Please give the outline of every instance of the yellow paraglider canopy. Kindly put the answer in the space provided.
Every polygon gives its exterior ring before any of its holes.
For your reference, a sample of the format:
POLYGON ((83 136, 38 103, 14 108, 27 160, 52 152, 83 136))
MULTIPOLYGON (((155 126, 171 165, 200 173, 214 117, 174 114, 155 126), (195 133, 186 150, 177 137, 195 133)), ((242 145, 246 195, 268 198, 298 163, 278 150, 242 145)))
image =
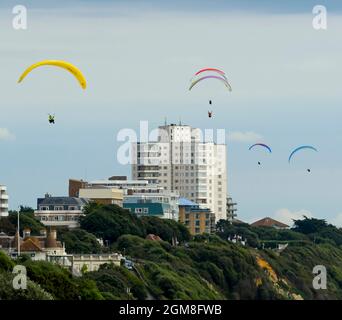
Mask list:
POLYGON ((65 61, 59 60, 46 60, 39 62, 32 65, 26 69, 20 77, 17 83, 21 83, 24 78, 34 69, 38 67, 47 65, 52 66, 56 66, 64 69, 68 71, 76 78, 83 89, 86 89, 86 80, 84 76, 80 70, 77 67, 70 63, 65 61))

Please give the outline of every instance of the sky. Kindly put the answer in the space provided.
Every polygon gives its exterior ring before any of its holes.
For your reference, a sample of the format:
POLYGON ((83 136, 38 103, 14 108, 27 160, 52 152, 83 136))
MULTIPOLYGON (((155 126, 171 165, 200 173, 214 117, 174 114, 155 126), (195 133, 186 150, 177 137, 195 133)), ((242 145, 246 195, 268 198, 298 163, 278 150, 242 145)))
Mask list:
POLYGON ((140 121, 148 120, 150 131, 163 123, 166 117, 169 123, 176 123, 181 119, 182 123, 201 128, 225 129, 228 149, 228 191, 238 205, 238 219, 249 222, 268 215, 286 222, 304 215, 325 219, 342 227, 342 204, 340 200, 342 148, 341 105, 342 44, 340 37, 342 30, 342 3, 338 1, 208 1, 81 1, 21 1, 27 8, 27 30, 15 30, 12 25, 13 9, 17 1, 4 1, 0 3, 0 86, 0 182, 8 187, 11 208, 16 209, 20 204, 36 207, 36 199, 48 192, 56 196, 67 195, 68 178, 98 179, 116 175, 130 175, 130 166, 118 163, 116 153, 122 142, 117 141, 117 134, 124 128, 139 130, 140 121), (31 73, 20 85, 17 80, 24 69, 33 63, 45 59, 69 60, 82 70, 88 81, 88 90, 82 90, 70 74, 59 69, 42 68, 31 73), (207 66, 220 68, 225 71, 234 91, 229 93, 216 83, 208 82, 188 92, 190 78, 197 70, 207 66), (315 5, 326 5, 328 30, 315 30, 312 26, 313 15, 312 10, 315 5), (292 149, 303 144, 314 145, 320 152, 302 152, 290 166, 287 160, 292 149), (256 142, 264 142, 272 147, 272 155, 259 150, 248 151, 249 146, 256 142), (214 118, 207 118, 209 98, 213 101, 214 118), (49 113, 56 114, 56 125, 50 126, 46 120, 49 113))

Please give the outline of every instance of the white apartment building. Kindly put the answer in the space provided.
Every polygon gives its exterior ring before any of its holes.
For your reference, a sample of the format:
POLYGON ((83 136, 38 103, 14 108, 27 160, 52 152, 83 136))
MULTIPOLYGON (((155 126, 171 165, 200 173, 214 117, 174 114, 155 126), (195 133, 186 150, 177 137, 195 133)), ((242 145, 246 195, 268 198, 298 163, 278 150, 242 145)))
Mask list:
POLYGON ((34 213, 35 217, 43 224, 48 227, 62 227, 75 228, 79 227, 79 219, 83 214, 83 208, 89 201, 83 198, 69 197, 54 197, 48 194, 46 194, 44 198, 37 198, 37 208, 34 213))
POLYGON ((8 199, 7 190, 6 186, 2 185, 0 185, 0 217, 3 217, 8 216, 8 199))
POLYGON ((187 125, 179 125, 171 124, 158 127, 158 141, 134 143, 132 147, 132 178, 140 180, 143 179, 147 180, 151 183, 157 184, 163 187, 165 191, 177 192, 179 195, 197 203, 202 207, 208 208, 215 214, 216 222, 220 219, 226 219, 227 174, 226 159, 226 145, 216 143, 211 139, 204 139, 201 130, 187 125))

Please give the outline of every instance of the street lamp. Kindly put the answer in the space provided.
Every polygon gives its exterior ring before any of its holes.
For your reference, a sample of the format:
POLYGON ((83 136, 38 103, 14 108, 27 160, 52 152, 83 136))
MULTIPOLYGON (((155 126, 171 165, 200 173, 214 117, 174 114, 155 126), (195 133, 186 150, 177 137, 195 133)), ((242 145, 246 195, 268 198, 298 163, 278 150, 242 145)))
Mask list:
POLYGON ((20 209, 21 209, 19 205, 19 208, 17 212, 17 221, 18 237, 18 244, 17 242, 18 247, 17 251, 18 255, 18 259, 20 255, 20 219, 19 217, 20 213, 20 209))

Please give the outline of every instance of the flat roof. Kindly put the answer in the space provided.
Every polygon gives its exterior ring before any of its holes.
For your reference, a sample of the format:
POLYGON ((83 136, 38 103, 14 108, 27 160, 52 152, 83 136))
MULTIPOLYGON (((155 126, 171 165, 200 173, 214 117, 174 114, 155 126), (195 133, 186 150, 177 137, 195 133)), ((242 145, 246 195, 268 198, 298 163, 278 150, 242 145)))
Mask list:
POLYGON ((87 183, 90 184, 129 184, 134 184, 147 185, 149 184, 147 180, 112 180, 105 179, 101 180, 94 180, 87 183))

